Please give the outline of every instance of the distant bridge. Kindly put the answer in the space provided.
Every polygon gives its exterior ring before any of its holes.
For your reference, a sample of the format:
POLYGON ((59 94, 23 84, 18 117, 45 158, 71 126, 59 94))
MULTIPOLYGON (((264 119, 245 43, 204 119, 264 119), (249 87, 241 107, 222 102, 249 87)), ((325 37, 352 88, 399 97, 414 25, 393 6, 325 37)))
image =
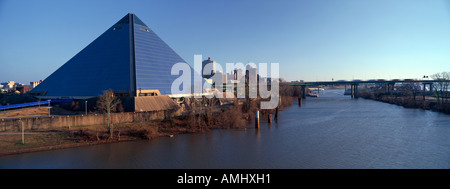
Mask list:
POLYGON ((303 98, 306 98, 306 86, 319 85, 351 85, 351 97, 353 98, 357 98, 358 86, 360 84, 386 84, 386 88, 388 93, 391 89, 393 90, 395 84, 398 83, 422 83, 424 86, 424 91, 427 84, 428 85, 430 86, 430 92, 432 89, 432 84, 438 82, 450 82, 450 81, 446 80, 415 80, 409 79, 401 80, 397 79, 391 80, 377 79, 379 80, 369 80, 365 81, 359 80, 345 81, 339 80, 341 81, 326 81, 304 82, 291 82, 291 85, 296 86, 301 86, 302 90, 303 98))

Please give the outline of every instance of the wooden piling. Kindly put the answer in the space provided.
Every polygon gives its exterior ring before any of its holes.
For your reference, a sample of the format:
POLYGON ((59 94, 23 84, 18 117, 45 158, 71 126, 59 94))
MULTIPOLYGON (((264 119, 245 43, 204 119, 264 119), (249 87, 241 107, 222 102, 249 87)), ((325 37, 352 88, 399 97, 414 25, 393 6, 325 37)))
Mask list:
POLYGON ((269 113, 268 116, 268 123, 272 123, 272 114, 269 113))
POLYGON ((298 97, 298 106, 302 106, 302 97, 298 97))
POLYGON ((259 113, 258 109, 255 113, 255 128, 260 128, 259 117, 259 113))
POLYGON ((353 98, 355 98, 355 94, 356 92, 355 87, 357 86, 353 85, 353 91, 352 92, 353 98))
POLYGON ((305 85, 301 85, 302 97, 304 99, 306 99, 306 86, 305 85))
POLYGON ((426 89, 426 84, 423 84, 423 101, 425 101, 426 89))
POLYGON ((278 105, 275 110, 275 120, 278 120, 278 105))

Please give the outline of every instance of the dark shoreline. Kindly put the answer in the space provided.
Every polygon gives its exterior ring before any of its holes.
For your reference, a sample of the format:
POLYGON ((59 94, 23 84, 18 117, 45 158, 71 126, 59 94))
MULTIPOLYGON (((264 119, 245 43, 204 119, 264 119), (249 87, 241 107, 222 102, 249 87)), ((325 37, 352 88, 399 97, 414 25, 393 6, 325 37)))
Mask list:
POLYGON ((405 108, 413 108, 418 109, 429 110, 441 113, 450 114, 450 106, 449 104, 445 104, 441 106, 439 106, 437 102, 432 100, 427 100, 429 99, 423 100, 423 96, 417 96, 415 100, 414 99, 410 97, 400 96, 387 95, 383 95, 377 98, 373 96, 366 96, 368 95, 360 96, 362 95, 358 96, 365 99, 373 100, 386 103, 393 104, 404 107, 405 108))

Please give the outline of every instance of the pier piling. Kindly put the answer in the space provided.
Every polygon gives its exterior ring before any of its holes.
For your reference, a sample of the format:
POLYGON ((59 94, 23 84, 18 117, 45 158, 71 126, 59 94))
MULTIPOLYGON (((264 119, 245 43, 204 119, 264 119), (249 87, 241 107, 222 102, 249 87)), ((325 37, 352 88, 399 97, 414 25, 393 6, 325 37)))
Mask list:
POLYGON ((301 85, 302 97, 304 99, 306 99, 306 86, 305 85, 301 85))
POLYGON ((278 105, 275 110, 275 118, 276 122, 278 119, 278 108, 279 110, 278 105))
POLYGON ((259 113, 258 109, 255 113, 255 128, 260 128, 259 117, 259 113))

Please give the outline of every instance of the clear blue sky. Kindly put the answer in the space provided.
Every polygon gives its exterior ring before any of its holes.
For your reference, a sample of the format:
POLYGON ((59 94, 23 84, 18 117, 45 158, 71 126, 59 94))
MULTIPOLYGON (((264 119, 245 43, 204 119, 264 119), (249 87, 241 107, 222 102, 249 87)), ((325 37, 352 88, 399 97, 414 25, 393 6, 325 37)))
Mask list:
POLYGON ((129 12, 134 13, 151 28, 183 58, 192 65, 194 54, 202 54, 204 59, 210 56, 223 66, 229 62, 280 63, 280 77, 289 80, 332 80, 371 79, 375 78, 394 79, 416 78, 442 71, 450 71, 450 1, 440 0, 275 0, 270 1, 254 0, 166 0, 143 1, 131 0, 124 1, 78 0, 74 1, 22 0, 0 0, 0 82, 11 80, 27 84, 31 81, 44 79, 85 47, 121 18, 129 12))

